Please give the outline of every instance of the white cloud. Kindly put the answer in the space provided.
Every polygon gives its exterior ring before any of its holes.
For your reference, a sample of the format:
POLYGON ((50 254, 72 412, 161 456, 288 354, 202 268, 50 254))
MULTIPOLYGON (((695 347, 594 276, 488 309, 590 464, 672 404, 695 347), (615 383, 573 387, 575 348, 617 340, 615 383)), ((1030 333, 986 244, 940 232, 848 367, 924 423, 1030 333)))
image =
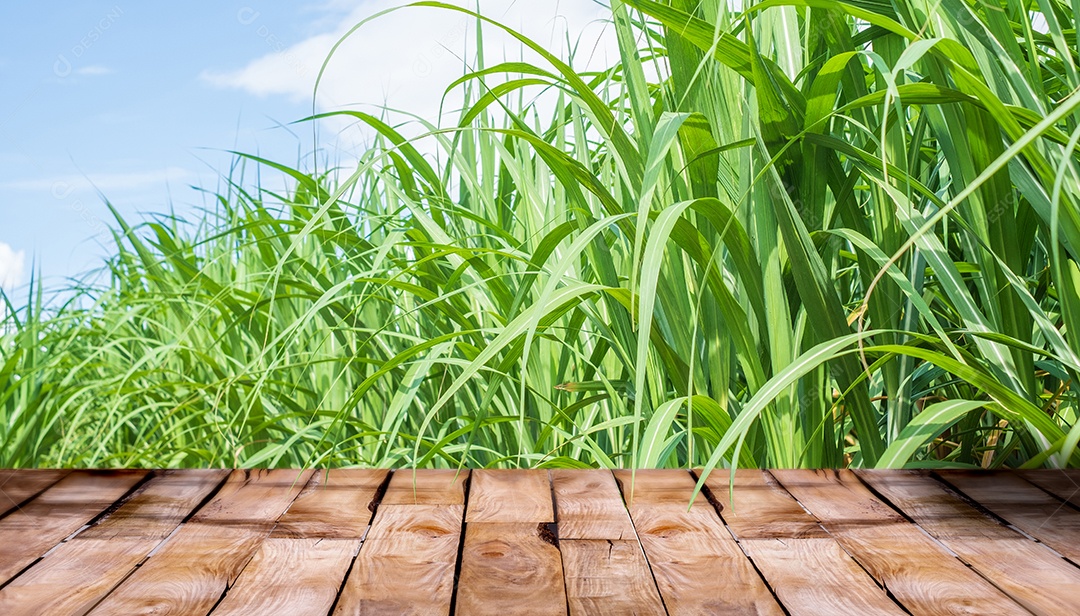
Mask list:
MULTIPOLYGON (((476 20, 465 14, 425 7, 403 9, 369 21, 338 48, 323 78, 317 98, 317 110, 352 109, 372 110, 371 105, 384 105, 435 121, 445 87, 466 71, 465 62, 475 63, 476 20)), ((334 43, 355 24, 385 9, 401 5, 400 0, 371 0, 336 20, 337 28, 296 42, 284 41, 253 12, 237 14, 251 36, 263 39, 270 51, 236 71, 206 70, 201 79, 217 87, 238 88, 260 96, 274 95, 310 101, 317 73, 334 43)), ((578 47, 571 63, 578 71, 608 68, 619 60, 609 9, 591 0, 561 0, 557 2, 538 2, 534 0, 480 0, 480 13, 519 31, 565 60, 569 55, 567 41, 578 47)), ((550 65, 503 31, 487 23, 483 27, 484 61, 489 66, 499 62, 523 60, 549 70, 550 65)), ((446 99, 445 112, 460 105, 460 88, 446 99)), ((354 134, 339 146, 359 145, 362 135, 354 134)), ((455 4, 475 9, 475 0, 453 0, 455 4)), ((322 8, 332 11, 338 6, 332 2, 322 8)), ((340 130, 346 123, 333 123, 331 127, 340 130)))
POLYGON ((16 251, 8 244, 0 242, 0 289, 10 292, 17 287, 22 284, 25 265, 25 251, 20 250, 16 251))
POLYGON ((74 74, 82 76, 101 76, 110 74, 114 72, 111 68, 100 65, 91 65, 83 67, 74 70, 74 74))
POLYGON ((50 191, 53 196, 59 199, 63 199, 76 190, 92 190, 96 188, 107 194, 112 191, 125 191, 158 185, 168 182, 180 182, 193 178, 194 174, 189 170, 178 167, 167 167, 163 169, 140 172, 120 173, 90 173, 86 175, 70 175, 13 181, 0 184, 4 188, 23 191, 50 191))

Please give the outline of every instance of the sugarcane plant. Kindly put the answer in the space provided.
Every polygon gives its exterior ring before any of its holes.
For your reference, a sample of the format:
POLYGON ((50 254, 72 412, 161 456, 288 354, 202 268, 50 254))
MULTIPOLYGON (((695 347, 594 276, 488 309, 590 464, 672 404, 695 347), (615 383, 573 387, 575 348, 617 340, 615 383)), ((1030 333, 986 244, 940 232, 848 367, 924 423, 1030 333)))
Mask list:
MULTIPOLYGON (((605 71, 586 71, 482 13, 440 2, 418 2, 395 10, 464 13, 481 33, 498 29, 520 41, 522 60, 486 65, 482 53, 446 91, 464 101, 453 122, 347 109, 317 112, 300 122, 354 121, 375 138, 360 158, 306 169, 239 153, 195 224, 166 215, 137 224, 116 217, 114 252, 97 283, 72 284, 47 302, 38 283, 21 303, 9 297, 0 336, 0 465, 246 466, 783 467, 1071 466, 1080 463, 1077 408, 1080 200, 1076 10, 1063 2, 766 0, 746 7, 720 0, 612 0, 611 25, 621 60, 605 71), (249 179, 253 168, 287 177, 293 188, 281 194, 249 179)), ((378 15, 354 27, 341 41, 377 24, 378 15)))

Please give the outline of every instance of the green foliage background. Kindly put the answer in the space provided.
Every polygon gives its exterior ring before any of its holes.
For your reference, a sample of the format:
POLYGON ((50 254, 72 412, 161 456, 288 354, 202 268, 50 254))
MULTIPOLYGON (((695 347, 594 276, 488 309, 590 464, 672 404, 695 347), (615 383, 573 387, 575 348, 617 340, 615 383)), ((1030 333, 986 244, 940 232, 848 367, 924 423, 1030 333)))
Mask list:
MULTIPOLYGON (((1080 284, 1078 1, 767 0, 739 11, 723 0, 614 0, 611 13, 623 61, 605 72, 584 73, 516 34, 541 60, 481 66, 448 86, 466 93, 458 126, 427 126, 422 149, 382 118, 359 112, 337 112, 380 135, 354 169, 298 169, 245 155, 198 225, 164 218, 133 227, 118 217, 106 284, 63 289, 59 306, 32 284, 28 298, 9 298, 0 335, 0 466, 698 466, 841 467, 1077 465, 1080 284), (289 177, 295 190, 280 195, 244 181, 241 166, 289 177)), ((467 12, 484 31, 503 27, 486 17, 434 1, 399 9, 467 12)))

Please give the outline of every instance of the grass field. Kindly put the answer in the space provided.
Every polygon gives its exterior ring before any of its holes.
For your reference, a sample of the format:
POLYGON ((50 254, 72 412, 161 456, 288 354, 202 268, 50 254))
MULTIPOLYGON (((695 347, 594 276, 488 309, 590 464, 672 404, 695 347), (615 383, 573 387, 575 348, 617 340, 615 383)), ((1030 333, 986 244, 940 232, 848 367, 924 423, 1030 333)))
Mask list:
MULTIPOLYGON (((1080 154, 1077 1, 766 0, 741 12, 722 0, 614 0, 611 15, 623 60, 608 71, 586 73, 521 36, 537 61, 481 66, 448 86, 467 100, 456 125, 429 126, 415 143, 382 118, 359 112, 337 113, 379 135, 376 145, 346 169, 301 169, 242 155, 202 220, 116 221, 116 248, 103 284, 70 285, 51 300, 37 284, 10 302, 0 336, 0 466, 496 466, 519 467, 743 465, 776 467, 1077 466, 1080 462, 1076 377, 1080 374, 1080 154), (249 181, 254 169, 289 178, 295 189, 279 195, 249 181)), ((423 1, 401 11, 468 11, 423 1)), ((470 14, 488 32, 501 25, 470 14)))

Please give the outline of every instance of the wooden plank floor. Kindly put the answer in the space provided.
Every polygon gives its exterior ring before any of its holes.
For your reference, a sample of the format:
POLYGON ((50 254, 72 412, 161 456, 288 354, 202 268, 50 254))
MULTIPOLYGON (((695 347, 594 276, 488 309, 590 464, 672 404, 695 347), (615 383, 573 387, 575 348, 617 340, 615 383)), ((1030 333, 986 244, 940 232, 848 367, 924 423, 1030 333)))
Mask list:
POLYGON ((806 470, 714 472, 693 501, 696 473, 673 470, 386 471, 387 470, 0 471, 0 614, 352 615, 356 614, 479 615, 700 614, 1080 614, 1080 471, 818 471, 806 470))

